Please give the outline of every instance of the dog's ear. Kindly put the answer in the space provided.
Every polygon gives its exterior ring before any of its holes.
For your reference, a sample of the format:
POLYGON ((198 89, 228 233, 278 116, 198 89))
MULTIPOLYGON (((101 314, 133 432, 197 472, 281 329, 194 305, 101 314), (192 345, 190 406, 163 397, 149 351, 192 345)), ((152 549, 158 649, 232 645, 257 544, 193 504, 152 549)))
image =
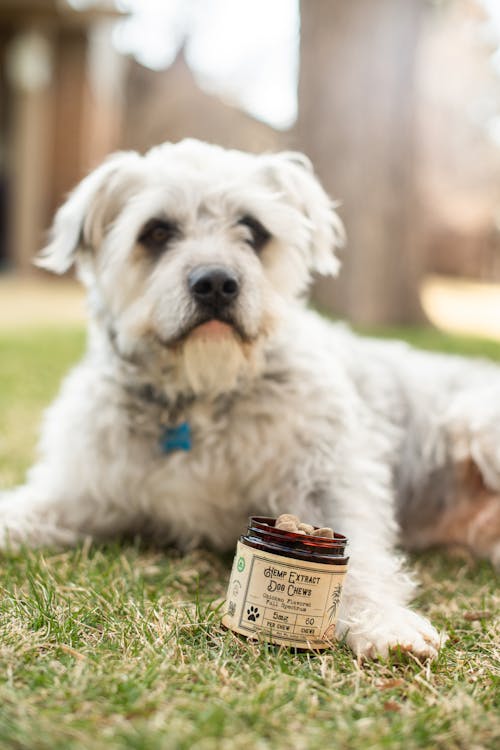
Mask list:
POLYGON ((344 245, 345 235, 343 224, 335 210, 337 206, 326 194, 315 174, 310 160, 304 154, 297 152, 281 152, 270 157, 271 172, 278 187, 295 206, 303 213, 308 225, 310 270, 325 275, 337 275, 341 263, 335 255, 336 250, 344 245))
POLYGON ((60 274, 66 272, 73 264, 80 250, 96 249, 102 240, 106 229, 116 217, 124 203, 133 191, 139 180, 138 166, 142 158, 137 152, 119 152, 112 155, 100 166, 83 179, 71 193, 66 201, 57 211, 50 233, 50 241, 37 257, 34 262, 36 266, 60 274))

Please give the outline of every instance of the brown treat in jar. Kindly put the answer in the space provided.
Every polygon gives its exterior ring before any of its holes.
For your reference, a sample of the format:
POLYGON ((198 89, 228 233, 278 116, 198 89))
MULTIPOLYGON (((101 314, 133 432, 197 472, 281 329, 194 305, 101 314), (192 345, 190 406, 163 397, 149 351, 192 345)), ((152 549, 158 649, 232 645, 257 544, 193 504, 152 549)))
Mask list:
POLYGON ((326 527, 321 527, 323 528, 315 529, 312 533, 313 536, 318 536, 327 538, 332 539, 334 538, 334 533, 332 528, 326 527))
POLYGON ((293 533, 298 533, 298 531, 297 524, 291 521, 283 521, 275 524, 275 528, 279 530, 285 531, 293 533))
POLYGON ((296 515, 285 513, 277 517, 275 523, 275 527, 278 528, 281 523, 286 522, 292 522, 296 527, 300 523, 300 519, 296 515))
POLYGON ((311 525, 306 523, 299 523, 298 526, 299 531, 302 531, 307 534, 312 534, 315 528, 311 525))

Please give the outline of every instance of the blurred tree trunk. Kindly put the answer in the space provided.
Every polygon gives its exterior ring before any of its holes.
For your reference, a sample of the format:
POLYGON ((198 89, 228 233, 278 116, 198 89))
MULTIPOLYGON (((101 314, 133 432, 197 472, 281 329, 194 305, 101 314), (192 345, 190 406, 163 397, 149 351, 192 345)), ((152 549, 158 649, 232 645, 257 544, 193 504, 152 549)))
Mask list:
POLYGON ((416 192, 415 157, 415 58, 424 0, 301 0, 301 61, 299 91, 299 116, 297 130, 299 145, 313 160, 316 170, 330 194, 341 201, 340 213, 346 225, 348 239, 339 280, 319 280, 314 297, 320 305, 361 324, 412 323, 423 318, 418 292, 423 263, 423 239, 416 192))

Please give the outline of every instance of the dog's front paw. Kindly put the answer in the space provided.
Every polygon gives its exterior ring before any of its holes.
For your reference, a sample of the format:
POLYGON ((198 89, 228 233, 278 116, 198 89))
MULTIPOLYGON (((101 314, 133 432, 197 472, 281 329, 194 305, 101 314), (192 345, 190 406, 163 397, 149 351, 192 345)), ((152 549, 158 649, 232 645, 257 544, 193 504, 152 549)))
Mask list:
POLYGON ((365 612, 356 619, 352 618, 347 627, 346 641, 359 658, 366 658, 387 657, 391 650, 411 653, 421 660, 434 659, 446 639, 445 635, 438 632, 425 617, 403 607, 399 607, 385 612, 376 614, 365 612))

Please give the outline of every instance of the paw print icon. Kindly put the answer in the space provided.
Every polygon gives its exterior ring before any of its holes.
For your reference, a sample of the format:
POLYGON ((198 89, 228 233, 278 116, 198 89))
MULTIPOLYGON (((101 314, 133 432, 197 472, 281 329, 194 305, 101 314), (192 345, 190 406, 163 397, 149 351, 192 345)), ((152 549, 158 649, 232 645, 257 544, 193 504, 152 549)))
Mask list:
POLYGON ((258 608, 251 605, 247 610, 247 619, 250 621, 256 622, 260 615, 258 608))

